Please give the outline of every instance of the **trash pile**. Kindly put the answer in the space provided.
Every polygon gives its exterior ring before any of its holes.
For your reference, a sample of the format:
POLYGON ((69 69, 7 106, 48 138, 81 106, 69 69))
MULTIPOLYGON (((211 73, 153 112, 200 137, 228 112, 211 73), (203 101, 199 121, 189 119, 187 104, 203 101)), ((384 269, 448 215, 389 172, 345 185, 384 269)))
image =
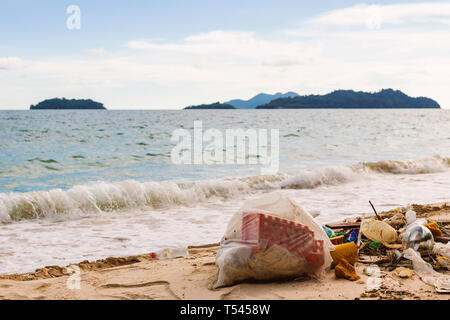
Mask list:
POLYGON ((413 206, 398 209, 379 215, 371 203, 376 217, 364 218, 358 218, 338 224, 328 224, 323 227, 329 236, 332 243, 336 244, 335 251, 331 253, 333 260, 331 267, 335 267, 336 277, 352 280, 360 279, 352 267, 357 262, 372 265, 377 265, 380 269, 391 272, 401 278, 410 278, 415 273, 427 284, 435 287, 436 292, 443 293, 450 293, 450 242, 450 219, 439 221, 428 219, 424 217, 418 218, 413 206))
POLYGON ((418 218, 414 205, 384 213, 379 215, 371 203, 376 216, 368 218, 361 217, 335 224, 319 225, 310 214, 289 198, 278 193, 266 195, 259 199, 249 201, 231 218, 216 257, 216 263, 219 268, 218 277, 212 288, 227 286, 246 280, 271 280, 287 278, 294 278, 306 275, 320 277, 324 271, 334 270, 336 277, 354 281, 360 279, 355 267, 355 263, 363 263, 392 273, 401 278, 409 278, 415 273, 426 283, 433 286, 438 293, 450 293, 450 218, 445 221, 432 220, 420 212, 418 218))

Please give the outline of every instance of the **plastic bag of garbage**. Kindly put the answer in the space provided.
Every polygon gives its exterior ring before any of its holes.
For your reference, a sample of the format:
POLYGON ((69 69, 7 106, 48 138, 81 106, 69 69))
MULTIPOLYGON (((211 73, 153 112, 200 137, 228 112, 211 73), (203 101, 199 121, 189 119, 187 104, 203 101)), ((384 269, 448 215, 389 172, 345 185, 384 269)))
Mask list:
POLYGON ((332 260, 330 253, 334 248, 326 233, 319 224, 315 222, 311 215, 289 198, 278 193, 273 193, 254 200, 247 201, 230 220, 226 231, 221 241, 221 245, 216 257, 216 263, 219 268, 218 279, 211 287, 215 288, 225 286, 248 279, 259 280, 265 280, 300 276, 306 274, 318 274, 330 265, 332 260))

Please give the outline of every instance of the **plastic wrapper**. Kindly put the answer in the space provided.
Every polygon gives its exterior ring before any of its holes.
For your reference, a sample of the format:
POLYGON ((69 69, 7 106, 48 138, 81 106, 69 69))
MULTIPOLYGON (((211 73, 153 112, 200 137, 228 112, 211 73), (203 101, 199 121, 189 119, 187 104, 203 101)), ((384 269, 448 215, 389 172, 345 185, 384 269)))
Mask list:
POLYGON ((221 241, 221 245, 216 257, 216 263, 219 268, 218 278, 212 288, 230 285, 247 279, 264 280, 295 277, 307 274, 320 275, 321 271, 330 266, 332 259, 330 253, 334 248, 326 233, 319 224, 315 222, 311 215, 292 200, 278 193, 274 193, 255 200, 248 201, 243 206, 231 219, 224 236, 221 241))
POLYGON ((443 243, 436 243, 433 248, 433 253, 444 257, 448 259, 450 259, 450 242, 445 244, 443 243))
POLYGON ((434 286, 438 292, 450 293, 450 276, 436 272, 430 264, 423 260, 418 252, 413 250, 413 248, 409 248, 404 251, 404 257, 412 261, 414 270, 418 276, 422 279, 422 281, 431 286, 434 286))

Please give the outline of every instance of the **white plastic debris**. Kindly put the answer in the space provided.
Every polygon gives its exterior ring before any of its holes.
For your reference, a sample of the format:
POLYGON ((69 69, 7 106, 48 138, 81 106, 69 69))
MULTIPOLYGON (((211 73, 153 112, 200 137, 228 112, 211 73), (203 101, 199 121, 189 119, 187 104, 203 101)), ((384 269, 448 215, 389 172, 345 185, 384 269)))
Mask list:
POLYGON ((433 248, 433 253, 444 257, 450 259, 450 242, 449 242, 445 244, 443 243, 436 243, 433 248))
POLYGON ((450 276, 439 273, 435 271, 431 265, 423 260, 418 252, 411 248, 404 251, 404 257, 412 261, 414 270, 416 273, 422 280, 422 281, 431 286, 434 286, 437 292, 444 292, 448 289, 450 293, 450 276))
POLYGON ((407 222, 407 226, 405 231, 402 237, 402 243, 405 248, 412 248, 417 251, 420 248, 425 248, 431 250, 434 245, 434 238, 430 230, 424 226, 427 220, 423 219, 416 219, 416 211, 408 210, 405 215, 407 222))

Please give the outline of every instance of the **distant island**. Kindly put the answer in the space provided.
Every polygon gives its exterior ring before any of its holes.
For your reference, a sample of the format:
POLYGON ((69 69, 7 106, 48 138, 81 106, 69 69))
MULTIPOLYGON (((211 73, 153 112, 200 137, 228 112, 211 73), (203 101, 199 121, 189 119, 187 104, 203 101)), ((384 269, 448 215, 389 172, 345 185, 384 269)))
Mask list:
POLYGON ((191 106, 184 108, 185 110, 198 109, 236 109, 236 108, 229 104, 224 104, 217 102, 216 103, 210 104, 204 104, 195 106, 191 106))
POLYGON ((266 104, 258 106, 257 109, 346 109, 351 109, 386 108, 390 109, 399 108, 434 108, 439 109, 440 105, 435 101, 429 98, 421 97, 414 98, 409 96, 398 90, 388 89, 384 89, 376 93, 358 92, 351 90, 338 90, 328 94, 322 95, 313 95, 290 97, 276 99, 266 104))
POLYGON ((61 98, 63 99, 55 98, 53 99, 48 99, 38 103, 38 104, 30 106, 30 110, 106 110, 102 103, 96 102, 90 99, 70 99, 61 98))
POLYGON ((258 106, 266 104, 274 100, 281 98, 286 98, 300 96, 294 92, 281 93, 277 92, 279 93, 271 94, 261 93, 248 100, 237 99, 231 100, 225 103, 233 106, 238 109, 254 109, 258 106))

